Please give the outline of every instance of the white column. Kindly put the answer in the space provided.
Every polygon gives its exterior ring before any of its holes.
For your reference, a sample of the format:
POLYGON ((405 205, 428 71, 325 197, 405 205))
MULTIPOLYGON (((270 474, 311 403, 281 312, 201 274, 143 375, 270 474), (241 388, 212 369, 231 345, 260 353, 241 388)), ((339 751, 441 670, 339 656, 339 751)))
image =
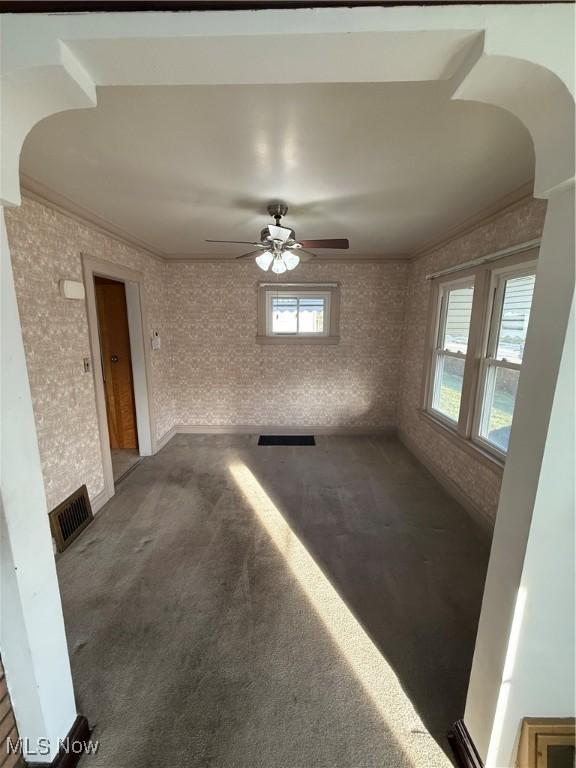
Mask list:
POLYGON ((30 740, 29 760, 50 763, 58 752, 58 739, 66 737, 76 717, 76 709, 60 597, 48 520, 42 473, 20 324, 3 212, 0 207, 1 305, 1 413, 0 476, 1 509, 0 524, 0 647, 20 736, 30 740), (50 739, 50 754, 36 756, 33 752, 38 739, 50 739))
POLYGON ((466 706, 465 723, 488 768, 503 768, 514 765, 514 752, 522 716, 574 716, 574 407, 573 306, 575 270, 574 226, 574 186, 553 192, 549 202, 541 247, 529 329, 491 553, 466 706))

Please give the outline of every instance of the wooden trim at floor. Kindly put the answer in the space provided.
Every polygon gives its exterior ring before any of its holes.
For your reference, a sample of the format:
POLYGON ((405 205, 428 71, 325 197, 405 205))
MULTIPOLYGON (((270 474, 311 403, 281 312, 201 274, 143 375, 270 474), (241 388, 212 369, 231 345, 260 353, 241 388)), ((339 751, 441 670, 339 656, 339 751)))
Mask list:
MULTIPOLYGON (((57 755, 51 763, 24 763, 29 768, 75 768, 78 764, 84 752, 83 750, 78 752, 73 751, 73 749, 67 749, 62 745, 57 755)), ((74 742, 88 742, 91 733, 88 721, 85 716, 78 714, 71 728, 63 742, 70 745, 74 742)))
POLYGON ((463 720, 458 720, 448 734, 448 739, 455 756, 458 768, 485 768, 481 759, 469 733, 463 720))

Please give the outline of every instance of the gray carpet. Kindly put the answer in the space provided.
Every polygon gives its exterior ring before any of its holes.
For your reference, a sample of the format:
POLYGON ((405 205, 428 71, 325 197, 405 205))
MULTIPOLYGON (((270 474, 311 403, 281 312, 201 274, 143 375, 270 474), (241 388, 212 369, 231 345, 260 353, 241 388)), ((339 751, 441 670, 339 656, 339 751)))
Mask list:
POLYGON ((382 437, 319 437, 317 447, 257 447, 256 437, 177 435, 157 456, 143 460, 118 486, 117 494, 57 563, 79 711, 87 715, 101 744, 97 755, 83 758, 82 765, 97 768, 176 768, 206 766, 221 768, 431 768, 450 765, 444 752, 446 727, 462 715, 489 548, 487 537, 396 440, 382 437))

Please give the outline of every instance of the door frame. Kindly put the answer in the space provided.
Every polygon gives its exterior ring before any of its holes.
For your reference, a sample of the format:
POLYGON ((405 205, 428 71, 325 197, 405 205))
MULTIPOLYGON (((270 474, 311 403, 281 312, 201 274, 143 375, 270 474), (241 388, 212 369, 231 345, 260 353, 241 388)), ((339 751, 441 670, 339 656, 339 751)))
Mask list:
POLYGON ((155 422, 151 392, 151 361, 150 344, 146 343, 147 314, 144 297, 144 273, 82 253, 81 255, 86 299, 86 305, 99 436, 104 482, 102 505, 115 494, 107 415, 94 278, 98 276, 116 280, 125 284, 130 341, 132 371, 139 452, 141 457, 155 453, 155 422))

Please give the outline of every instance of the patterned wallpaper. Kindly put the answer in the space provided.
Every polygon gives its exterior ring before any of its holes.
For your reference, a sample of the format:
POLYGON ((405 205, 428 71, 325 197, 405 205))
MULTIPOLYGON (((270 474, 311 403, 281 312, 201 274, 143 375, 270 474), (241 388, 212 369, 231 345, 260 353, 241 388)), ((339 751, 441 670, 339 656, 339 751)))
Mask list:
POLYGON ((421 399, 427 320, 431 282, 425 280, 425 275, 513 245, 540 237, 543 227, 546 205, 543 201, 530 199, 520 203, 483 225, 412 262, 410 269, 403 348, 405 352, 399 411, 398 427, 413 442, 417 444, 430 463, 448 476, 483 515, 493 521, 496 515, 500 486, 500 473, 477 460, 431 426, 418 413, 421 403, 421 399))
MULTIPOLYGON (((98 434, 93 374, 83 372, 83 358, 91 356, 85 302, 64 300, 59 293, 59 279, 82 280, 81 252, 145 272, 145 299, 151 328, 165 329, 165 264, 96 230, 24 196, 21 208, 5 209, 6 220, 40 451, 49 510, 85 482, 92 498, 103 489, 103 476, 98 434)), ((166 351, 160 350, 152 355, 152 395, 157 416, 157 437, 167 431, 173 424, 172 397, 167 374, 166 351)))
POLYGON ((255 342, 257 319, 256 289, 258 281, 271 279, 251 263, 192 264, 184 263, 169 265, 167 280, 171 306, 170 349, 173 356, 172 384, 176 397, 176 421, 186 425, 248 425, 381 427, 395 425, 402 354, 402 336, 408 265, 400 263, 304 264, 286 280, 340 282, 341 288, 340 345, 259 345, 255 342))
POLYGON ((540 235, 546 205, 534 200, 515 206, 498 218, 410 263, 304 264, 290 280, 339 282, 341 286, 340 345, 304 346, 256 344, 256 285, 265 276, 253 263, 161 263, 153 257, 34 200, 24 197, 22 207, 5 211, 49 509, 85 482, 92 498, 103 488, 93 376, 83 372, 82 362, 90 353, 85 303, 63 300, 57 292, 60 278, 82 279, 81 252, 143 271, 149 330, 159 329, 163 346, 152 354, 152 393, 156 418, 156 438, 160 438, 175 425, 243 425, 381 427, 396 425, 460 488, 485 515, 494 518, 499 491, 499 475, 464 452, 423 421, 418 415, 429 290, 424 274, 540 235))

